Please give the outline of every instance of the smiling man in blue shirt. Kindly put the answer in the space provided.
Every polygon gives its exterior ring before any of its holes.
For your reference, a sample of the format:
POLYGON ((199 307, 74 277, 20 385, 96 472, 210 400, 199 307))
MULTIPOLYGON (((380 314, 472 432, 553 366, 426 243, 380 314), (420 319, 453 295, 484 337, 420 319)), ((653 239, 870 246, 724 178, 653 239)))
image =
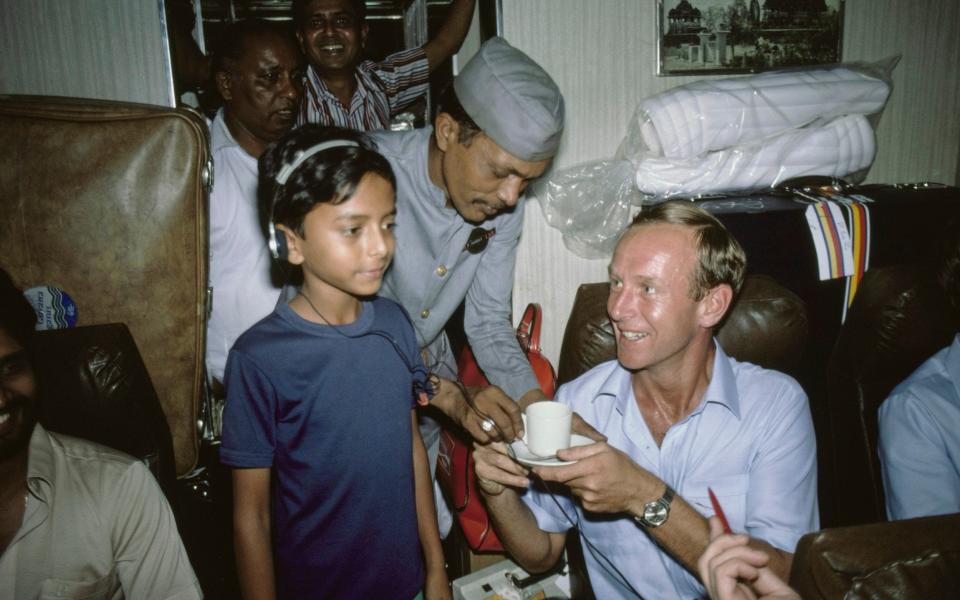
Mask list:
POLYGON ((529 469, 511 458, 505 445, 493 443, 474 452, 477 475, 501 541, 520 564, 533 573, 550 568, 562 554, 567 531, 575 526, 592 545, 583 550, 596 597, 699 598, 707 593, 696 576, 696 562, 709 543, 710 487, 716 493, 733 530, 751 535, 750 545, 768 554, 770 571, 784 579, 788 576, 796 543, 803 534, 818 528, 815 441, 807 397, 790 376, 729 358, 713 336, 713 328, 723 319, 743 281, 746 259, 740 245, 715 218, 688 202, 672 202, 644 209, 620 239, 609 268, 611 288, 607 308, 616 335, 617 360, 602 364, 560 389, 556 396, 607 437, 607 441, 559 451, 558 458, 575 464, 534 467, 533 472, 551 486, 532 485, 529 469))

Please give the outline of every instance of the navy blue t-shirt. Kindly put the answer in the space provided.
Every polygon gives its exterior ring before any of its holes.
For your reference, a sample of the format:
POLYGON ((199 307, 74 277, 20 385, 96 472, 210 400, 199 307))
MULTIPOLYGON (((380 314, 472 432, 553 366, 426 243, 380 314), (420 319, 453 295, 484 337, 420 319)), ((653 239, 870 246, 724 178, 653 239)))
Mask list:
POLYGON ((229 353, 225 374, 226 395, 221 462, 234 467, 268 467, 273 469, 273 531, 275 540, 277 588, 280 598, 412 598, 423 588, 424 574, 417 524, 412 451, 411 410, 416 406, 411 387, 415 376, 397 352, 403 352, 412 367, 422 366, 412 326, 403 310, 391 300, 376 298, 363 304, 362 315, 352 324, 334 327, 311 323, 298 316, 287 304, 280 304, 273 313, 242 334, 229 353))

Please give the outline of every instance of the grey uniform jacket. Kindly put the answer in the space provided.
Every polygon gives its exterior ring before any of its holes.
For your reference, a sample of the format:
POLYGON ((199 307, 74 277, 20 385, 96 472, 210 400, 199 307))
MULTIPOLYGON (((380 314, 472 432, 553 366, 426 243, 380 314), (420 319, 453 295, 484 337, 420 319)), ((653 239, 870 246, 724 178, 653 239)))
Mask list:
POLYGON ((443 361, 449 368, 455 364, 443 331, 444 325, 465 298, 464 330, 478 363, 490 381, 516 400, 528 391, 539 386, 526 358, 519 347, 510 319, 516 251, 523 225, 523 201, 511 212, 500 214, 480 225, 485 229, 497 229, 484 250, 476 255, 467 252, 464 246, 475 225, 465 221, 454 208, 447 208, 444 192, 431 182, 428 171, 428 147, 434 129, 428 128, 402 132, 376 132, 371 136, 394 170, 397 180, 397 199, 396 254, 379 293, 400 303, 411 315, 421 347, 430 349, 430 362, 443 361))

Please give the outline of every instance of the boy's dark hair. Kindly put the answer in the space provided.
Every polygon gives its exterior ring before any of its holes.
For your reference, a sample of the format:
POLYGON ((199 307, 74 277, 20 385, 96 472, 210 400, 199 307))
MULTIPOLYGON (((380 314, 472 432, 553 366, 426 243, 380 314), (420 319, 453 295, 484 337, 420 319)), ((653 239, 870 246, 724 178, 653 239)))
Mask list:
POLYGON ((361 133, 343 128, 306 125, 290 132, 266 150, 259 160, 258 205, 260 220, 265 235, 271 218, 275 225, 284 225, 304 238, 303 222, 306 216, 316 205, 322 203, 339 204, 351 198, 365 175, 373 173, 388 181, 396 190, 396 180, 389 162, 374 149, 370 141, 361 133), (295 169, 282 187, 275 182, 277 174, 283 166, 292 163, 298 154, 329 140, 349 140, 357 142, 359 146, 346 146, 327 149, 312 156, 295 169))
POLYGON ((0 328, 17 341, 23 348, 27 348, 34 333, 37 320, 37 316, 34 310, 24 296, 22 291, 16 286, 11 277, 4 269, 0 268, 0 328))
MULTIPOLYGON (((301 26, 307 17, 306 10, 309 5, 313 0, 293 0, 291 11, 293 22, 298 29, 301 26)), ((366 4, 365 0, 350 0, 358 22, 358 25, 363 23, 366 17, 366 4)))
POLYGON ((458 141, 461 145, 469 146, 475 136, 483 131, 480 128, 464 109, 457 95, 452 83, 449 83, 443 90, 439 96, 434 118, 442 112, 449 114, 459 125, 458 141))
POLYGON ((211 53, 211 77, 215 76, 219 72, 229 72, 233 64, 241 59, 253 39, 267 35, 272 35, 294 39, 294 35, 288 24, 260 19, 247 19, 228 24, 222 31, 211 53))

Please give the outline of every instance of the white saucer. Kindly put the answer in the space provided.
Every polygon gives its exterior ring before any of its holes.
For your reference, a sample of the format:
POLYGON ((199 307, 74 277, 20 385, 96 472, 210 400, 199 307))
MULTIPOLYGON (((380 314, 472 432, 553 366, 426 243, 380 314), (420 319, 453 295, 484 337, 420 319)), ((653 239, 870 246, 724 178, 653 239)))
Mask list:
MULTIPOLYGON (((522 440, 516 440, 510 445, 520 463, 530 466, 562 466, 574 464, 578 461, 565 461, 559 460, 556 456, 548 458, 544 458, 534 454, 529 450, 526 444, 526 437, 522 440)), ((577 434, 572 434, 571 439, 571 447, 577 447, 596 443, 591 438, 577 434)))

